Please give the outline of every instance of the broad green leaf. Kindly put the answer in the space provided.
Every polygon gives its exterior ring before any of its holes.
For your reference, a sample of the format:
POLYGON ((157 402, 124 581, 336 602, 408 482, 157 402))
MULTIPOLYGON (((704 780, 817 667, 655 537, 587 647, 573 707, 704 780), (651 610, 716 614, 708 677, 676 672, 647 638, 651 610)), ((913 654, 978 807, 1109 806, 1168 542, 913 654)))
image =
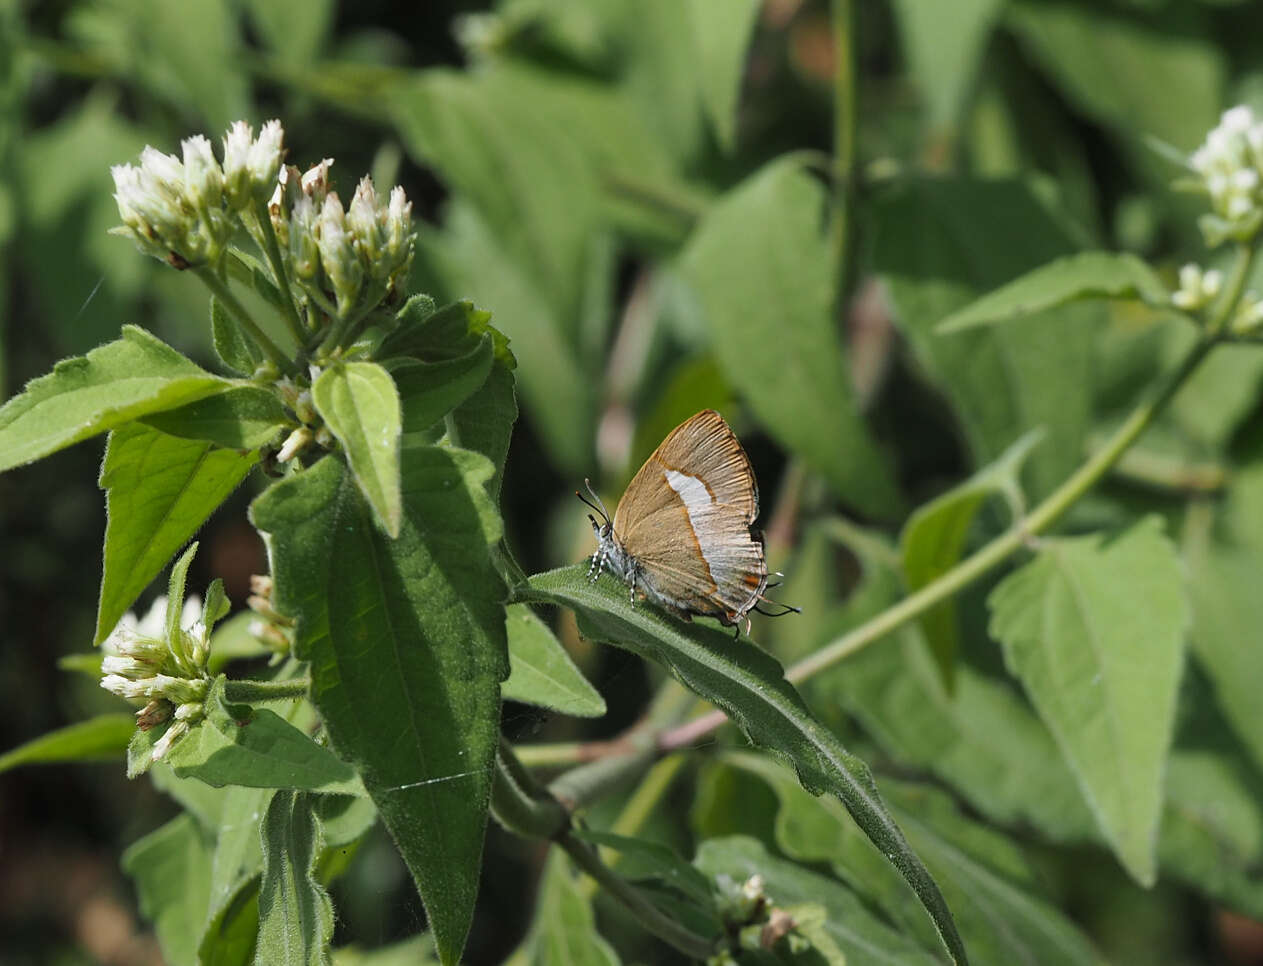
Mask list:
POLYGON ((1260 591, 1259 578, 1263 571, 1263 553, 1253 547, 1232 547, 1215 544, 1190 566, 1192 571, 1189 587, 1193 609, 1193 624, 1190 638, 1194 655, 1213 683, 1218 701, 1227 719, 1256 762, 1263 768, 1263 705, 1259 700, 1259 682, 1263 681, 1263 654, 1253 643, 1263 622, 1263 595, 1260 591))
POLYGON ((0 756, 0 773, 24 765, 71 761, 94 760, 104 758, 121 758, 135 729, 135 718, 129 713, 109 713, 59 728, 24 743, 0 756))
MULTIPOLYGON (((1051 736, 1011 686, 966 664, 958 664, 954 691, 950 694, 917 625, 899 630, 891 639, 866 647, 803 685, 813 708, 843 708, 857 719, 885 752, 906 767, 926 770, 952 785, 973 806, 999 824, 1030 824, 1053 841, 1082 841, 1093 836, 1094 822, 1051 736)), ((823 617, 819 646, 895 604, 903 594, 891 548, 863 531, 848 535, 847 546, 859 557, 864 577, 844 606, 823 617)))
POLYGON ((1039 714, 1051 730, 1105 836, 1126 869, 1140 884, 1151 885, 1155 878, 1155 849, 1163 796, 1162 781, 1174 723, 1176 698, 1183 664, 1183 637, 1190 619, 1181 566, 1157 519, 1150 517, 1108 542, 1097 536, 1048 541, 1034 561, 1005 579, 990 595, 991 633, 1003 644, 1007 666, 1022 681, 1039 714))
POLYGON ((257 455, 214 448, 210 443, 173 437, 139 423, 128 423, 110 433, 98 485, 106 491, 107 518, 102 580, 94 644, 100 644, 171 557, 237 487, 257 461, 257 455))
POLYGON ((1224 102, 1225 64, 1200 14, 1168 8, 1167 16, 1123 16, 1099 5, 1017 3, 1008 5, 1006 20, 1034 61, 1042 65, 1056 85, 1089 116, 1134 139, 1148 134, 1190 152, 1214 123, 1224 102), (1166 89, 1156 90, 1153 77, 1180 78, 1166 89))
POLYGON ((1042 426, 1048 435, 1030 461, 1032 499, 1046 494, 1079 464, 1089 426, 1091 395, 1083 390, 1090 382, 1095 336, 1105 305, 1088 303, 1065 305, 1004 325, 939 337, 933 329, 943 318, 1006 282, 1075 249, 1074 237, 1023 182, 958 179, 910 180, 877 199, 870 213, 875 223, 874 268, 887 287, 896 320, 923 371, 952 404, 977 467, 985 465, 1025 432, 1042 426))
POLYGON ((910 68, 928 108, 927 113, 931 128, 942 132, 956 127, 961 118, 962 109, 979 72, 988 37, 998 13, 1004 5, 1002 0, 961 0, 947 5, 933 0, 896 0, 892 6, 900 27, 902 46, 910 68))
POLYGON ((606 711, 605 701, 583 675, 547 625, 525 604, 515 604, 506 608, 506 626, 511 674, 501 687, 501 694, 504 699, 547 708, 578 717, 602 717, 606 711))
POLYGON ((312 399, 318 411, 343 448, 353 476, 384 530, 392 537, 398 537, 401 523, 402 505, 399 460, 401 416, 399 395, 389 373, 378 364, 363 362, 350 362, 325 369, 312 385, 312 399))
POLYGON ((239 785, 249 787, 344 792, 353 791, 358 784, 354 770, 325 747, 319 744, 270 709, 227 704, 223 694, 224 679, 222 675, 212 686, 205 703, 206 718, 172 746, 166 758, 178 777, 195 777, 212 786, 239 785))
POLYGON ((564 335, 557 312, 545 299, 540 280, 529 274, 505 249, 492 224, 467 205, 452 204, 443 230, 421 235, 418 246, 444 290, 454 295, 472 295, 479 304, 506 309, 497 315, 497 326, 511 339, 514 353, 521 364, 517 371, 524 407, 553 459, 565 471, 579 476, 592 465, 591 447, 599 408, 595 384, 586 372, 575 344, 564 335))
MULTIPOLYGON (((979 963, 1098 963, 1098 958, 1085 936, 1039 893, 1039 877, 1015 844, 996 831, 963 818, 946 795, 926 786, 883 781, 892 810, 945 892, 968 949, 979 963)), ((873 896, 895 921, 913 926, 908 917, 914 899, 906 886, 886 875, 874 876, 875 866, 881 859, 834 800, 807 796, 788 772, 768 759, 747 753, 734 753, 724 759, 764 779, 774 790, 782 806, 777 821, 777 843, 787 854, 803 862, 831 862, 852 888, 873 896)))
POLYGON ((1153 269, 1137 256, 1128 253, 1084 252, 1059 258, 1004 285, 945 318, 934 329, 941 335, 976 327, 997 324, 1084 299, 1138 299, 1150 305, 1160 307, 1169 304, 1170 291, 1153 269))
POLYGON ((685 6, 692 29, 692 38, 697 54, 696 67, 702 103, 720 146, 726 152, 731 152, 736 145, 737 110, 750 38, 760 6, 757 0, 719 0, 685 0, 685 6))
POLYGON ((252 520, 269 539, 277 609, 297 619, 295 653, 311 662, 312 696, 340 756, 354 764, 419 887, 444 962, 455 962, 463 945, 475 898, 499 719, 499 685, 508 676, 502 599, 506 592, 489 559, 488 544, 501 538, 501 523, 483 485, 494 469, 485 457, 459 450, 423 446, 402 452, 402 477, 408 481, 399 537, 389 541, 380 533, 340 459, 327 458, 273 486, 252 504, 252 520))
MULTIPOLYGON (((989 496, 998 495, 1007 500, 1015 515, 1022 513, 1022 494, 1019 477, 1022 465, 1043 434, 1033 430, 1014 443, 996 460, 970 478, 916 510, 905 524, 900 537, 900 554, 904 578, 909 592, 914 592, 950 570, 962 557, 974 519, 989 496)), ((958 648, 958 633, 955 598, 951 597, 922 614, 920 623, 950 691, 953 686, 955 659, 958 648)))
POLYGON ((579 887, 571 874, 568 861, 560 850, 554 848, 543 870, 531 929, 525 941, 530 966, 551 966, 563 963, 575 966, 616 966, 620 961, 614 950, 597 932, 590 900, 579 887))
POLYGON ((329 946, 333 932, 333 907, 327 892, 313 875, 320 848, 320 828, 313 815, 311 795, 300 792, 277 792, 270 801, 260 829, 263 846, 263 874, 259 892, 259 929, 256 963, 272 966, 319 966, 330 962, 329 946))
POLYGON ((827 790, 839 798, 868 837, 899 868, 934 921, 945 946, 956 961, 965 961, 964 951, 943 897, 882 803, 866 764, 845 750, 837 739, 814 719, 794 689, 785 681, 779 664, 752 644, 736 641, 722 631, 700 626, 692 627, 643 605, 638 607, 629 602, 624 588, 611 578, 591 584, 582 565, 532 576, 529 592, 533 598, 574 609, 582 631, 594 640, 607 641, 663 665, 691 690, 722 708, 756 745, 773 750, 791 762, 805 788, 817 795, 827 790))
POLYGON ((408 445, 408 435, 426 430, 467 399, 484 384, 493 363, 493 341, 491 335, 484 335, 476 348, 464 356, 452 360, 432 363, 414 361, 388 366, 399 393, 402 413, 403 444, 408 445))
POLYGON ((243 376, 251 376, 262 360, 262 355, 255 345, 243 335, 239 324, 227 312, 213 295, 210 300, 210 316, 213 347, 221 362, 229 369, 243 376))
POLYGON ((241 386, 220 394, 170 410, 144 417, 144 423, 169 435, 192 440, 207 441, 226 449, 253 450, 274 442, 282 431, 295 425, 273 392, 254 386, 241 386))
POLYGON ((822 187, 795 161, 774 162, 727 194, 701 220, 680 259, 681 274, 694 288, 708 319, 713 349, 728 382, 743 395, 768 432, 828 480, 836 492, 869 514, 892 514, 898 505, 893 479, 864 424, 851 388, 845 355, 833 314, 835 291, 834 269, 821 225, 825 199, 822 187))
POLYGON ((741 883, 756 874, 763 877, 767 893, 778 906, 807 902, 823 904, 826 912, 824 931, 843 950, 852 966, 927 966, 941 962, 939 958, 907 936, 898 932, 872 911, 868 903, 845 885, 809 869, 769 853, 761 842, 744 836, 710 838, 699 846, 695 862, 698 868, 712 878, 723 875, 741 883))
POLYGON ((89 352, 86 356, 61 360, 49 374, 29 382, 23 392, 0 407, 0 471, 37 460, 70 445, 149 414, 176 407, 232 388, 233 384, 204 371, 143 329, 124 325, 121 338, 89 352))
POLYGON ((123 855, 121 864, 124 870, 135 882, 142 914, 153 924, 166 962, 172 966, 199 966, 198 947, 204 928, 209 898, 211 863, 211 846, 193 818, 185 813, 131 845, 123 855))

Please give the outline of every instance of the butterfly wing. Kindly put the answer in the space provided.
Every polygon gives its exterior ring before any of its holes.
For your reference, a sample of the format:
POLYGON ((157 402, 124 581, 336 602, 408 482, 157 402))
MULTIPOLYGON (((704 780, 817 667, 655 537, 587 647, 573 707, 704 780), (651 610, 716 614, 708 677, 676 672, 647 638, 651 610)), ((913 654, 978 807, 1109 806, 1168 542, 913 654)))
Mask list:
POLYGON ((751 608, 766 585, 767 573, 761 540, 751 534, 750 527, 758 513, 757 490, 748 458, 734 434, 717 412, 705 409, 674 429, 636 474, 615 511, 613 532, 630 556, 638 561, 646 590, 677 610, 718 616, 730 624, 751 608))

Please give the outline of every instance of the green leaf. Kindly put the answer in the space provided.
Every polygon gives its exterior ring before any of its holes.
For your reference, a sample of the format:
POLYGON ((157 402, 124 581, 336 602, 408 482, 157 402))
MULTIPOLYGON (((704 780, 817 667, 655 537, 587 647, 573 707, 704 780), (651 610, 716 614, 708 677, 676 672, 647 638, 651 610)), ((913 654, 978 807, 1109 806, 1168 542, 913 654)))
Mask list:
POLYGON ((1042 426, 1047 434, 1045 443, 1031 459, 1031 496, 1037 500, 1078 466, 1089 426, 1091 395, 1082 389, 1091 379, 1095 336, 1105 305, 1088 303, 1064 305, 1003 326, 978 329, 946 337, 933 333, 939 321, 989 291, 1076 248, 1074 237, 1024 182, 957 179, 908 180, 878 199, 870 214, 875 223, 874 268, 888 288, 896 321, 908 340, 920 368, 953 405, 976 466, 983 466, 1028 430, 1042 426))
POLYGON ((251 19, 272 55, 289 64, 304 66, 317 62, 334 20, 334 0, 249 0, 245 5, 251 19))
POLYGON ((421 432, 431 427, 453 409, 465 401, 484 384, 493 363, 494 353, 492 336, 484 335, 475 348, 465 355, 451 360, 432 363, 413 361, 387 366, 398 390, 401 402, 404 445, 408 443, 407 434, 421 432))
POLYGON ((940 335, 976 327, 997 324, 1084 299, 1138 299, 1152 306, 1161 307, 1169 305, 1170 291, 1153 269, 1137 256, 1128 253, 1084 252, 1059 258, 1004 285, 943 319, 934 329, 940 335))
POLYGON ((320 848, 320 828, 313 815, 311 797, 304 793, 289 791, 276 793, 269 804, 260 828, 263 845, 263 874, 259 892, 259 929, 256 962, 280 966, 321 966, 330 962, 329 946, 333 931, 333 907, 327 892, 313 875, 320 848))
POLYGON ((645 839, 588 829, 580 829, 574 834, 581 839, 616 852, 620 854, 619 874, 634 881, 652 879, 674 890, 698 907, 702 912, 716 917, 713 925, 717 934, 721 924, 715 911, 715 896, 710 882, 668 846, 645 839))
POLYGON ((696 51, 696 68, 702 103, 720 146, 726 152, 731 153, 736 143, 737 107, 743 79, 747 50, 760 5, 757 0, 716 3, 711 0, 686 0, 685 6, 692 28, 691 35, 696 51))
POLYGON ((226 367, 243 376, 251 376, 264 358, 254 343, 243 335, 239 324, 212 295, 210 302, 210 315, 213 346, 217 355, 226 367))
POLYGON ((169 642, 179 640, 185 595, 187 573, 199 546, 198 542, 192 542, 172 566, 168 582, 167 605, 165 613, 165 625, 164 638, 169 642))
POLYGON ((597 932, 590 900, 580 888, 569 870, 569 864, 561 850, 553 849, 543 871, 531 929, 526 939, 527 961, 532 966, 551 966, 562 963, 578 966, 616 966, 620 961, 614 950, 597 932))
MULTIPOLYGON (((274 793, 272 789, 246 788, 231 785, 222 791, 215 829, 215 840, 210 875, 210 889, 205 931, 199 949, 202 962, 248 963, 253 961, 258 929, 258 894, 263 862, 259 831, 260 822, 274 793)), ((192 780, 193 785, 202 785, 200 781, 192 780)))
POLYGON ((153 924, 166 962, 172 966, 199 966, 198 945, 204 927, 209 897, 211 865, 211 848, 194 819, 185 813, 131 845, 123 855, 121 864, 124 870, 135 882, 142 914, 153 924))
POLYGON ((211 786, 239 785, 249 787, 345 792, 353 789, 359 784, 352 768, 277 714, 267 709, 227 703, 224 697, 225 678, 221 676, 213 683, 205 703, 206 718, 175 744, 166 757, 177 777, 195 777, 211 786))
POLYGON ((722 708, 756 745, 774 750, 792 762, 804 787, 816 795, 826 790, 839 797, 868 837, 899 868, 933 919, 945 946, 956 961, 965 962, 964 950, 941 893, 886 811, 866 765, 843 748, 834 735, 815 721, 794 689, 787 683, 777 662, 752 644, 734 641, 729 634, 710 628, 689 626, 643 605, 633 607, 622 585, 611 578, 592 584, 582 565, 532 576, 529 592, 533 598, 574 609, 583 633, 594 640, 606 641, 663 665, 691 690, 722 708))
POLYGON ((166 434, 186 439, 207 441, 225 449, 247 450, 256 449, 275 441, 282 431, 294 425, 278 398, 270 391, 256 386, 241 386, 220 394, 170 410, 144 417, 144 423, 166 434))
MULTIPOLYGON (((1023 502, 1019 474, 1026 458, 1042 437, 1042 432, 1035 429, 1018 440, 996 460, 970 478, 916 510, 905 524, 900 537, 900 556, 904 578, 909 592, 914 592, 948 571, 961 559, 975 518, 989 496, 998 495, 1006 499, 1015 516, 1021 516, 1023 502)), ((949 690, 953 687, 955 659, 959 642, 955 600, 953 596, 922 614, 920 623, 949 690)))
POLYGON ((257 461, 257 455, 218 449, 206 442, 176 438, 136 422, 114 429, 107 444, 99 484, 106 492, 107 517, 102 580, 94 644, 100 644, 175 552, 193 536, 213 511, 234 491, 257 461))
POLYGON ((93 350, 85 356, 61 360, 49 374, 29 382, 21 393, 0 407, 0 471, 37 460, 56 451, 150 413, 173 408, 232 388, 232 384, 204 371, 143 329, 124 325, 121 339, 93 350))
POLYGON ((918 0, 896 0, 892 6, 900 27, 902 47, 927 109, 930 126, 940 132, 953 129, 962 120, 961 112, 979 71, 989 34, 1004 3, 1000 0, 959 0, 951 4, 929 3, 918 0))
POLYGON ((1183 150, 1192 150, 1215 122, 1224 101, 1225 64, 1207 24, 1198 11, 1180 7, 1151 11, 1152 16, 1125 16, 1096 5, 1022 3, 1008 5, 1006 21, 1034 62, 1041 64, 1058 88, 1092 118, 1136 139, 1143 135, 1155 136, 1183 150), (1178 77, 1181 81, 1163 92, 1155 89, 1153 77, 1178 77))
POLYGON ((499 718, 499 684, 508 674, 502 601, 505 590, 490 561, 488 544, 501 538, 501 522, 483 486, 494 470, 488 459, 466 451, 419 446, 402 452, 402 475, 407 483, 399 538, 384 540, 340 460, 327 458, 273 486, 252 504, 252 521, 270 540, 277 609, 297 619, 295 653, 311 662, 312 696, 338 754, 355 766, 418 885, 444 962, 455 962, 464 943, 475 899, 499 718))
POLYGON ((1099 536, 1048 541, 1034 561, 1005 579, 990 595, 991 633, 1003 644, 1007 665, 1023 684, 1070 765, 1102 831, 1128 872, 1146 887, 1155 880, 1155 849, 1162 804, 1162 781, 1174 723, 1175 705, 1183 663, 1183 636, 1190 619, 1179 561, 1157 518, 1149 518, 1107 543, 1099 536))
POLYGON ((354 478, 383 528, 392 538, 399 535, 402 513, 402 505, 399 461, 401 414, 399 395, 389 373, 378 364, 352 361, 325 369, 312 385, 312 399, 318 411, 342 446, 354 478))
MULTIPOLYGON (((893 813, 943 889, 960 927, 962 937, 976 960, 985 963, 1095 964, 1100 959, 1085 936, 1040 894, 1040 877, 1014 843, 993 830, 965 819, 946 795, 929 787, 886 780, 882 782, 893 813)), ((735 752, 724 759, 768 782, 778 797, 777 842, 787 855, 804 862, 830 862, 855 890, 870 893, 896 922, 910 923, 913 898, 903 883, 892 883, 888 874, 874 878, 874 867, 881 859, 834 800, 807 796, 786 771, 764 757, 735 752)))
POLYGON ((695 860, 696 867, 712 878, 724 875, 740 883, 757 874, 763 877, 768 894, 778 906, 807 902, 822 903, 826 912, 824 931, 848 955, 848 962, 870 966, 928 966, 939 963, 940 959, 905 935, 898 932, 872 911, 867 902, 845 885, 796 863, 773 855, 756 839, 743 836, 710 838, 699 846, 695 860))
POLYGON ((1263 553, 1253 547, 1231 547, 1216 544, 1192 563, 1189 588, 1193 607, 1193 625, 1190 638, 1194 655, 1213 683, 1220 706, 1239 737, 1259 765, 1263 767, 1263 708, 1258 699, 1258 683, 1263 680, 1263 656, 1258 648, 1250 645, 1263 621, 1263 598, 1259 586, 1259 576, 1263 571, 1263 553))
POLYGON ((602 717, 606 711, 606 702, 583 675, 547 625, 525 604, 515 604, 506 608, 506 627, 511 674, 501 687, 501 694, 504 699, 547 708, 578 717, 602 717))
POLYGON ((129 713, 109 713, 65 726, 28 741, 0 756, 0 773, 25 765, 122 757, 135 728, 135 718, 129 713))
POLYGON ((712 348, 729 383, 742 394, 769 433, 828 480, 837 492, 868 514, 891 515, 898 507, 895 486, 886 463, 870 437, 859 412, 833 314, 835 283, 829 248, 820 228, 825 199, 822 187, 793 160, 773 163, 724 196, 701 220, 680 259, 681 273, 697 293, 710 327, 712 348))
POLYGON ((466 449, 479 453, 492 463, 495 472, 484 484, 494 503, 498 506, 504 470, 513 429, 518 413, 515 392, 514 371, 498 361, 492 368, 482 388, 454 410, 448 426, 457 438, 448 440, 466 449))

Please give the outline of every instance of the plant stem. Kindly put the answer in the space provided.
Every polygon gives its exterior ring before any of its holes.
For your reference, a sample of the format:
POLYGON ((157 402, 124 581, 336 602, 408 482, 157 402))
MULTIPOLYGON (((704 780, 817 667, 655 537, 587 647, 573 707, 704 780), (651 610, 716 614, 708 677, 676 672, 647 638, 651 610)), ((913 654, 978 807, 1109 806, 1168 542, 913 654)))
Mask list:
POLYGON ((491 799, 491 812, 498 822, 506 828, 522 836, 554 839, 569 828, 570 816, 561 803, 542 789, 518 759, 509 743, 501 736, 496 758, 496 768, 491 799))
POLYGON ((557 839, 557 844, 564 849, 577 866, 590 876, 609 894, 620 901, 645 929, 683 953, 696 959, 706 960, 715 950, 712 942, 690 930, 660 910, 631 885, 606 866, 591 847, 568 830, 557 839))
POLYGON ((831 13, 835 67, 833 85, 834 102, 833 121, 833 163, 832 167, 833 195, 831 235, 837 301, 835 306, 840 314, 849 286, 851 207, 854 173, 857 114, 857 88, 854 57, 854 12, 851 0, 832 0, 831 13))
MULTIPOLYGON (((784 677, 793 684, 807 679, 911 621, 995 568, 1039 533, 1043 533, 1106 474, 1128 448, 1143 433, 1220 339, 1212 326, 1191 349, 1150 399, 1137 407, 1103 447, 1094 453, 1085 463, 1017 525, 996 538, 932 582, 788 668, 784 677)), ((677 748, 691 743, 714 731, 727 720, 723 711, 713 711, 667 732, 659 738, 659 748, 677 748)), ((1244 283, 1245 272, 1235 270, 1229 287, 1237 296, 1223 304, 1234 305, 1244 283)), ((1230 307, 1217 314, 1227 318, 1230 307)))
POLYGON ((276 280, 283 302, 283 316, 293 338, 298 346, 304 346, 307 335, 299 318, 288 276, 269 213, 263 202, 256 199, 253 202, 253 212, 264 241, 264 250, 276 280))
POLYGON ((232 292, 228 286, 210 266, 201 266, 191 269, 211 291, 213 295, 236 320, 246 329, 247 333, 264 353, 285 373, 292 376, 297 375, 299 370, 293 360, 286 356, 256 323, 232 292))
POLYGON ((306 698, 309 692, 310 684, 309 678, 303 677, 276 681, 230 680, 225 682, 224 695, 229 702, 238 703, 252 703, 306 698))

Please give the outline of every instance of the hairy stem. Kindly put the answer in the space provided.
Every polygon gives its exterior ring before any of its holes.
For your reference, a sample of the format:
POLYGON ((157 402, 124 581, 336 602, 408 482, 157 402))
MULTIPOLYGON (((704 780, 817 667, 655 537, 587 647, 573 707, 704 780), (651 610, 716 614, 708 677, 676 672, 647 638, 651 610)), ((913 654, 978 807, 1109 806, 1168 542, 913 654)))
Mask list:
POLYGON ((310 682, 307 677, 270 681, 242 680, 230 680, 225 682, 224 696, 230 703, 254 703, 305 698, 309 694, 310 682))
POLYGON ((211 291, 213 295, 228 312, 243 326, 247 334, 271 361, 275 363, 282 372, 292 376, 297 375, 299 371, 295 363, 267 336, 232 292, 229 287, 210 266, 202 266, 191 269, 211 291))
POLYGON ((308 337, 299 318, 288 275, 267 207, 262 201, 255 199, 253 203, 253 212, 264 242, 264 250, 276 280, 283 304, 283 317, 296 344, 301 347, 308 337))

